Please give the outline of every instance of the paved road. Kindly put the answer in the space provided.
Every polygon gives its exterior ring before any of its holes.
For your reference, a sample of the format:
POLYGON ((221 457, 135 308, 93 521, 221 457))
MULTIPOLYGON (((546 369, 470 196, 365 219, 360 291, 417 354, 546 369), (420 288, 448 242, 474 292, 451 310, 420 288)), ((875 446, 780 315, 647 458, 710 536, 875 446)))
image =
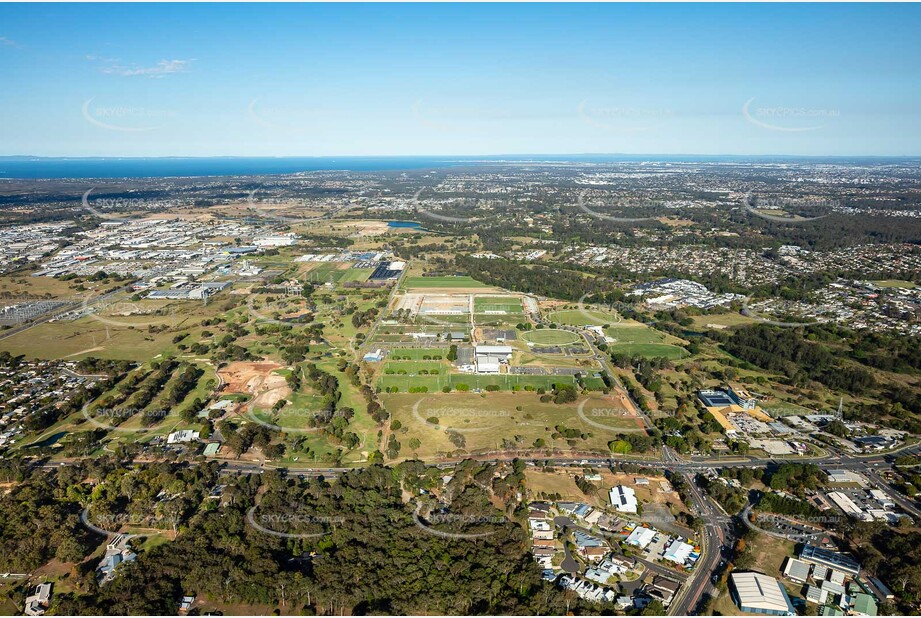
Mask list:
POLYGON ((688 576, 687 574, 677 572, 647 559, 638 557, 637 561, 643 564, 647 570, 658 575, 680 582, 684 582, 688 576))
POLYGON ((561 563, 560 568, 567 573, 574 574, 578 573, 580 569, 580 564, 572 555, 568 544, 564 542, 564 559, 561 563))
MULTIPOLYGON (((726 461, 727 460, 704 460, 669 462, 654 459, 598 457, 588 453, 572 456, 529 456, 523 453, 511 453, 506 455, 468 456, 443 460, 429 464, 439 468, 450 468, 464 459, 471 459, 484 462, 497 463, 510 462, 517 459, 524 462, 539 463, 546 462, 555 467, 581 467, 585 465, 596 467, 614 467, 623 463, 676 472, 696 472, 707 468, 740 467, 764 467, 768 465, 784 463, 773 458, 726 461)), ((873 466, 889 466, 883 455, 871 455, 866 457, 852 456, 846 458, 834 456, 788 460, 792 462, 813 463, 833 466, 837 469, 844 469, 864 472, 871 470, 873 466)), ((353 468, 346 467, 308 466, 285 466, 270 464, 263 469, 284 469, 293 474, 321 475, 345 472, 353 468)), ((218 460, 230 469, 251 470, 261 468, 259 463, 234 460, 218 460)), ((921 450, 921 445, 913 445, 900 452, 916 452, 921 450)), ((60 461, 65 465, 70 465, 80 458, 60 461)), ((46 468, 57 468, 59 463, 55 462, 42 466, 46 468)))
POLYGON ((669 606, 669 615, 689 615, 701 601, 703 593, 711 586, 711 578, 719 567, 720 560, 724 557, 724 543, 731 538, 731 519, 716 505, 703 492, 697 485, 691 473, 685 471, 683 475, 686 479, 691 497, 698 515, 704 520, 704 528, 701 540, 701 555, 695 568, 694 572, 669 606))
MULTIPOLYGON (((562 570, 572 574, 578 573, 581 569, 581 565, 572 555, 567 542, 563 539, 564 549, 564 559, 560 566, 562 570)), ((569 529, 577 529, 587 533, 585 529, 575 524, 575 522, 569 518, 564 516, 558 516, 554 518, 554 525, 561 528, 564 532, 569 529)))
POLYGON ((921 511, 914 504, 914 503, 903 496, 884 479, 880 476, 876 470, 867 468, 862 471, 869 479, 885 490, 888 495, 901 507, 917 521, 921 521, 921 511))

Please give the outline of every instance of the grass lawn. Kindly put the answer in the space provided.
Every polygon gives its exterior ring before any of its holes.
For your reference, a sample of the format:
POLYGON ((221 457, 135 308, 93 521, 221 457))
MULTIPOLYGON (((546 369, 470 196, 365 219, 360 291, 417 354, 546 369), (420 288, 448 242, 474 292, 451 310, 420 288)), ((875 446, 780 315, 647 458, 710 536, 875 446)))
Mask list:
POLYGON ((396 387, 401 392, 407 392, 410 388, 419 387, 425 387, 428 393, 440 392, 445 385, 450 386, 453 390, 457 390, 458 386, 467 386, 469 390, 484 389, 491 384, 497 386, 502 390, 511 390, 516 386, 522 388, 526 386, 549 389, 556 383, 574 384, 574 378, 570 376, 535 376, 502 374, 498 375, 452 374, 444 373, 440 375, 429 376, 423 375, 412 376, 402 375, 381 375, 377 384, 383 389, 390 387, 396 387))
POLYGON ((402 287, 405 288, 485 288, 491 287, 468 276, 434 276, 430 277, 416 276, 405 278, 402 287))
POLYGON ((433 326, 433 327, 456 324, 461 325, 467 325, 470 321, 469 314, 433 315, 418 314, 414 319, 414 324, 421 327, 433 326))
POLYGON ((781 571, 785 557, 794 557, 795 544, 789 541, 758 532, 749 549, 754 559, 752 570, 759 571, 773 577, 782 577, 781 571))
POLYGON ((688 353, 684 350, 676 346, 665 344, 616 344, 611 348, 614 352, 647 358, 664 357, 673 360, 684 358, 688 353))
POLYGON ((22 354, 29 358, 54 358, 74 360, 90 356, 107 359, 139 360, 153 358, 162 353, 169 353, 177 356, 183 353, 172 340, 178 333, 189 333, 186 344, 197 341, 203 328, 199 325, 201 321, 223 314, 225 302, 240 301, 221 293, 206 306, 197 301, 169 301, 147 300, 131 301, 129 295, 124 295, 104 308, 100 308, 98 316, 89 316, 76 320, 43 323, 0 341, 0 351, 7 350, 14 355, 22 354), (119 315, 127 311, 142 311, 135 315, 119 315), (166 327, 162 332, 150 332, 151 327, 157 328, 166 327))
POLYGON ((562 354, 552 354, 540 352, 536 353, 531 352, 529 347, 519 344, 514 346, 516 353, 514 357, 514 365, 519 366, 564 367, 570 367, 582 369, 588 371, 601 369, 595 360, 590 360, 590 365, 587 366, 583 363, 589 354, 587 348, 584 354, 577 356, 569 356, 562 354))
MULTIPOLYGON (((93 291, 79 292, 75 290, 79 283, 75 281, 66 281, 52 277, 32 277, 29 273, 21 275, 8 275, 0 276, 0 293, 8 293, 12 296, 44 297, 46 296, 67 298, 88 295, 93 296, 93 291)), ((85 282, 84 286, 89 288, 98 287, 111 287, 116 284, 110 282, 103 284, 96 282, 85 282)))
POLYGON ((702 329, 707 328, 708 324, 730 327, 737 326, 742 326, 762 322, 756 318, 743 315, 739 313, 730 312, 728 313, 694 316, 693 319, 695 328, 702 329))
POLYGON ((146 537, 140 548, 141 551, 149 551, 159 546, 170 543, 170 539, 163 535, 159 534, 146 536, 146 537))
POLYGON ((323 410, 324 397, 316 394, 309 388, 305 387, 299 392, 289 394, 285 399, 289 402, 279 412, 274 413, 269 409, 256 408, 252 414, 259 420, 299 433, 312 430, 309 422, 323 410))
POLYGON ((675 344, 680 344, 682 340, 632 320, 627 320, 608 327, 605 332, 609 336, 615 339, 615 343, 609 344, 610 350, 615 353, 627 354, 649 358, 656 357, 665 357, 671 359, 678 359, 687 356, 687 351, 675 344))
MULTIPOLYGON (((213 367, 204 363, 193 363, 204 371, 194 389, 175 407, 168 407, 161 396, 171 388, 178 375, 178 368, 172 375, 170 379, 161 391, 145 409, 152 412, 168 411, 167 415, 162 417, 160 421, 148 426, 143 423, 143 413, 137 413, 118 425, 119 431, 113 431, 107 437, 107 441, 114 442, 124 442, 147 441, 155 436, 168 434, 177 429, 198 429, 198 423, 184 423, 181 418, 181 412, 191 406, 195 399, 199 398, 203 401, 208 400, 216 383, 216 375, 213 367)), ((131 402, 130 397, 127 403, 131 402)))
POLYGON ((309 281, 316 283, 324 283, 329 281, 338 282, 346 278, 349 271, 348 264, 339 262, 322 262, 318 263, 310 263, 310 268, 304 273, 304 277, 309 281))
MULTIPOLYGON (((21 613, 17 606, 9 597, 13 594, 14 586, 11 584, 0 586, 0 615, 5 616, 16 616, 21 615, 21 613)), ((20 580, 16 580, 17 584, 20 580)))
POLYGON ((396 435, 403 446, 402 457, 438 458, 458 449, 449 439, 447 430, 454 430, 464 437, 464 450, 471 453, 502 448, 532 449, 536 439, 542 439, 547 447, 567 451, 588 449, 607 450, 607 445, 619 432, 637 428, 637 420, 632 418, 606 418, 609 429, 594 426, 584 419, 586 409, 608 408, 612 405, 610 401, 599 396, 590 398, 583 406, 583 416, 579 416, 579 403, 567 404, 542 403, 536 394, 523 392, 500 392, 483 394, 464 393, 436 394, 382 394, 380 398, 395 420, 399 420, 402 426, 396 435), (585 434, 585 439, 572 438, 572 446, 554 430, 558 424, 585 434), (421 445, 413 452, 408 443, 414 438, 418 439, 421 445), (438 423, 430 421, 434 417, 438 423))
POLYGON ((548 329, 536 329, 538 330, 527 331, 521 334, 521 338, 527 342, 538 344, 555 345, 568 345, 583 342, 582 336, 566 330, 548 329))
POLYGON ((351 268, 343 272, 345 273, 339 278, 339 283, 352 282, 365 282, 373 272, 373 269, 363 268, 351 268))
MULTIPOLYGON (((754 562, 750 568, 740 569, 746 571, 757 571, 776 578, 785 588, 792 601, 800 596, 801 586, 792 583, 784 579, 781 570, 785 557, 794 555, 794 543, 764 534, 757 534, 749 548, 754 558, 754 562)), ((710 615, 733 615, 756 616, 760 615, 741 611, 732 600, 728 588, 728 584, 720 583, 720 594, 710 606, 710 615)))
POLYGON ((383 375, 441 375, 446 373, 449 367, 448 363, 444 361, 385 361, 382 370, 383 375))
POLYGON ((914 288, 918 286, 911 281, 901 280, 880 280, 878 281, 872 281, 870 282, 879 287, 886 288, 914 288))
POLYGON ((366 461, 369 453, 377 448, 377 432, 379 427, 367 412, 367 403, 359 389, 353 386, 337 369, 335 361, 317 363, 319 368, 339 377, 340 393, 339 407, 350 407, 356 412, 349 422, 349 430, 358 435, 361 441, 357 447, 343 456, 343 463, 358 463, 366 461))
POLYGON ((743 612, 736 606, 732 599, 727 585, 722 586, 719 597, 713 601, 710 610, 710 615, 721 616, 758 616, 761 614, 756 614, 743 612))
POLYGON ((551 311, 544 317, 551 322, 561 324, 573 326, 582 326, 595 325, 602 326, 619 322, 622 319, 616 314, 594 309, 581 309, 551 311))
POLYGON ((377 384, 381 389, 395 388, 402 392, 406 392, 411 388, 424 388, 428 392, 440 392, 444 386, 451 385, 451 376, 444 372, 437 375, 388 375, 384 374, 379 377, 377 384))
POLYGON ((593 495, 586 495, 576 485, 575 476, 585 473, 582 468, 562 469, 551 471, 528 467, 525 472, 527 486, 535 495, 539 493, 548 494, 560 493, 563 500, 585 502, 591 505, 610 508, 609 490, 618 485, 627 485, 633 488, 639 501, 645 504, 653 503, 673 506, 676 511, 687 512, 687 507, 682 503, 679 495, 675 491, 667 492, 662 491, 662 483, 668 483, 664 476, 643 476, 649 480, 649 485, 639 486, 634 484, 635 474, 615 474, 607 470, 595 470, 602 475, 602 482, 594 482, 601 489, 593 495))
POLYGON ((387 355, 387 360, 440 360, 446 358, 449 348, 392 348, 387 355))
POLYGON ((523 308, 521 300, 516 297, 476 297, 474 300, 474 309, 475 313, 484 313, 493 311, 497 311, 512 314, 523 314, 523 308))

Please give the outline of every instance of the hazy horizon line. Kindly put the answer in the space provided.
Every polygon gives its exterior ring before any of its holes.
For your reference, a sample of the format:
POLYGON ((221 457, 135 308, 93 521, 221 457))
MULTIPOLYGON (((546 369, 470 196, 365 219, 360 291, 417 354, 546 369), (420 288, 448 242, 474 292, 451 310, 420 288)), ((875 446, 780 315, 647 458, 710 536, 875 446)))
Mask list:
POLYGON ((554 157, 559 158, 576 157, 750 157, 806 159, 849 158, 897 158, 902 159, 921 158, 921 153, 915 154, 825 154, 817 155, 772 153, 768 154, 746 153, 641 153, 617 152, 603 153, 586 152, 582 153, 511 153, 489 154, 347 154, 299 155, 295 154, 277 155, 241 155, 237 154, 223 155, 120 155, 116 154, 102 155, 40 155, 24 154, 0 155, 0 159, 73 159, 77 160, 98 159, 268 159, 321 159, 344 158, 362 159, 435 158, 445 159, 449 158, 472 159, 478 158, 491 159, 506 157, 522 158, 527 157, 554 157))

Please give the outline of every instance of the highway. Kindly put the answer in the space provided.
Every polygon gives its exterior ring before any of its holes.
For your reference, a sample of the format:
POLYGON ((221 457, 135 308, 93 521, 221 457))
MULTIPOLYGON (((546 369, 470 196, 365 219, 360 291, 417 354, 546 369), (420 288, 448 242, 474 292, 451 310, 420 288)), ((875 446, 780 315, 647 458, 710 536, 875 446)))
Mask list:
MULTIPOLYGON (((662 460, 644 460, 604 457, 532 457, 509 454, 473 458, 483 462, 498 463, 520 459, 531 465, 542 461, 560 468, 590 466, 604 468, 616 467, 619 463, 628 463, 681 475, 686 480, 693 513, 704 522, 700 536, 701 555, 691 576, 686 579, 668 608, 669 615, 689 615, 697 612, 724 560, 729 560, 734 540, 733 519, 694 482, 696 473, 707 468, 738 467, 762 467, 796 461, 822 464, 828 467, 855 471, 864 475, 873 483, 883 488, 908 513, 921 521, 921 511, 909 500, 890 487, 877 471, 888 466, 887 457, 891 458, 892 453, 861 456, 850 454, 831 453, 821 457, 780 460, 772 458, 727 461, 719 459, 681 460, 671 449, 663 448, 662 460)), ((305 478, 334 478, 352 469, 347 467, 287 467, 235 460, 220 460, 223 474, 261 474, 268 470, 284 470, 290 475, 305 478)), ((79 458, 44 464, 40 467, 52 469, 77 463, 79 458)), ((898 450, 899 454, 917 454, 921 445, 913 444, 898 450)), ((447 470, 455 465, 457 461, 440 461, 429 464, 447 470)), ((663 573, 662 567, 644 561, 645 566, 653 572, 663 573)), ((682 576, 667 570, 667 577, 680 580, 682 576)), ((559 522, 578 528, 573 522, 559 522)))
MULTIPOLYGON (((885 485, 872 468, 888 466, 884 455, 854 456, 845 457, 828 455, 824 457, 781 460, 766 458, 727 461, 711 459, 668 461, 652 459, 600 457, 589 453, 567 456, 529 456, 523 453, 505 455, 475 456, 448 459, 427 463, 445 470, 466 459, 471 459, 488 463, 505 463, 517 460, 533 464, 545 462, 554 467, 579 467, 586 466, 610 468, 623 464, 635 465, 653 469, 667 470, 678 473, 695 472, 710 468, 741 467, 763 467, 785 463, 814 463, 836 468, 866 473, 885 485)), ((343 473, 353 469, 348 467, 302 466, 279 466, 234 460, 218 460, 228 470, 250 473, 260 473, 266 470, 283 469, 290 474, 305 476, 333 475, 343 473)), ((42 465, 46 470, 76 463, 80 459, 68 459, 42 465)), ((921 445, 915 444, 899 452, 917 454, 921 449, 921 445)), ((898 495, 893 489, 894 497, 898 499, 898 495)), ((135 463, 145 463, 142 459, 135 463)))
POLYGON ((681 588, 671 603, 668 610, 670 615, 687 615, 693 613, 701 601, 704 593, 711 585, 711 578, 720 566, 720 561, 727 558, 730 548, 727 547, 727 541, 732 539, 732 519, 698 487, 693 474, 685 472, 681 474, 686 480, 696 513, 704 522, 701 538, 701 555, 692 575, 681 588))

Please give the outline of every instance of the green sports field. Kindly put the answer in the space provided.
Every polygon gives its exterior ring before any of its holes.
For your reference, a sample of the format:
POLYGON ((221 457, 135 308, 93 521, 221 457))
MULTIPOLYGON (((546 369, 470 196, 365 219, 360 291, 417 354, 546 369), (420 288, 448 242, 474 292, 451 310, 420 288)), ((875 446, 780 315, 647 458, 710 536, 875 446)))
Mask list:
POLYGON ((507 314, 523 314, 523 309, 521 300, 516 297, 476 297, 474 300, 474 309, 475 313, 501 312, 507 314))
POLYGON ((466 386, 471 391, 477 389, 484 390, 488 386, 497 386, 500 390, 509 391, 527 387, 551 389, 555 383, 564 384, 575 384, 574 378, 570 376, 540 376, 503 374, 497 375, 453 374, 442 373, 438 375, 381 375, 377 383, 380 388, 385 389, 395 387, 401 392, 406 393, 411 388, 426 388, 429 393, 441 392, 444 386, 448 386, 453 390, 462 389, 466 386))
POLYGON ((382 372, 387 375, 425 375, 432 374, 439 375, 445 373, 448 367, 447 362, 431 361, 385 361, 382 372))
POLYGON ((331 262, 329 263, 319 263, 311 267, 304 275, 307 280, 316 283, 323 283, 328 281, 337 282, 343 279, 350 270, 342 269, 342 264, 331 262))
POLYGON ((570 331, 553 329, 539 329, 525 332, 520 336, 524 341, 536 344, 551 345, 569 345, 583 342, 582 337, 570 331))
POLYGON ((487 288, 488 286, 468 276, 439 276, 427 277, 418 276, 414 277, 408 277, 404 280, 403 287, 406 288, 487 288))
POLYGON ((647 357, 645 358, 662 357, 673 359, 678 359, 687 356, 686 350, 679 346, 682 340, 635 321, 629 320, 608 327, 605 331, 607 335, 615 339, 615 343, 609 344, 610 350, 615 353, 647 357))
POLYGON ((445 359, 449 350, 448 348, 391 348, 387 355, 387 360, 440 360, 445 359))
POLYGON ((616 314, 594 309, 580 309, 562 310, 550 312, 544 316, 547 320, 554 323, 575 326, 586 326, 593 325, 602 326, 619 322, 622 319, 616 314))
POLYGON ((346 282, 366 282, 374 270, 369 268, 350 268, 350 269, 343 271, 343 275, 339 278, 339 282, 343 283, 346 282))

